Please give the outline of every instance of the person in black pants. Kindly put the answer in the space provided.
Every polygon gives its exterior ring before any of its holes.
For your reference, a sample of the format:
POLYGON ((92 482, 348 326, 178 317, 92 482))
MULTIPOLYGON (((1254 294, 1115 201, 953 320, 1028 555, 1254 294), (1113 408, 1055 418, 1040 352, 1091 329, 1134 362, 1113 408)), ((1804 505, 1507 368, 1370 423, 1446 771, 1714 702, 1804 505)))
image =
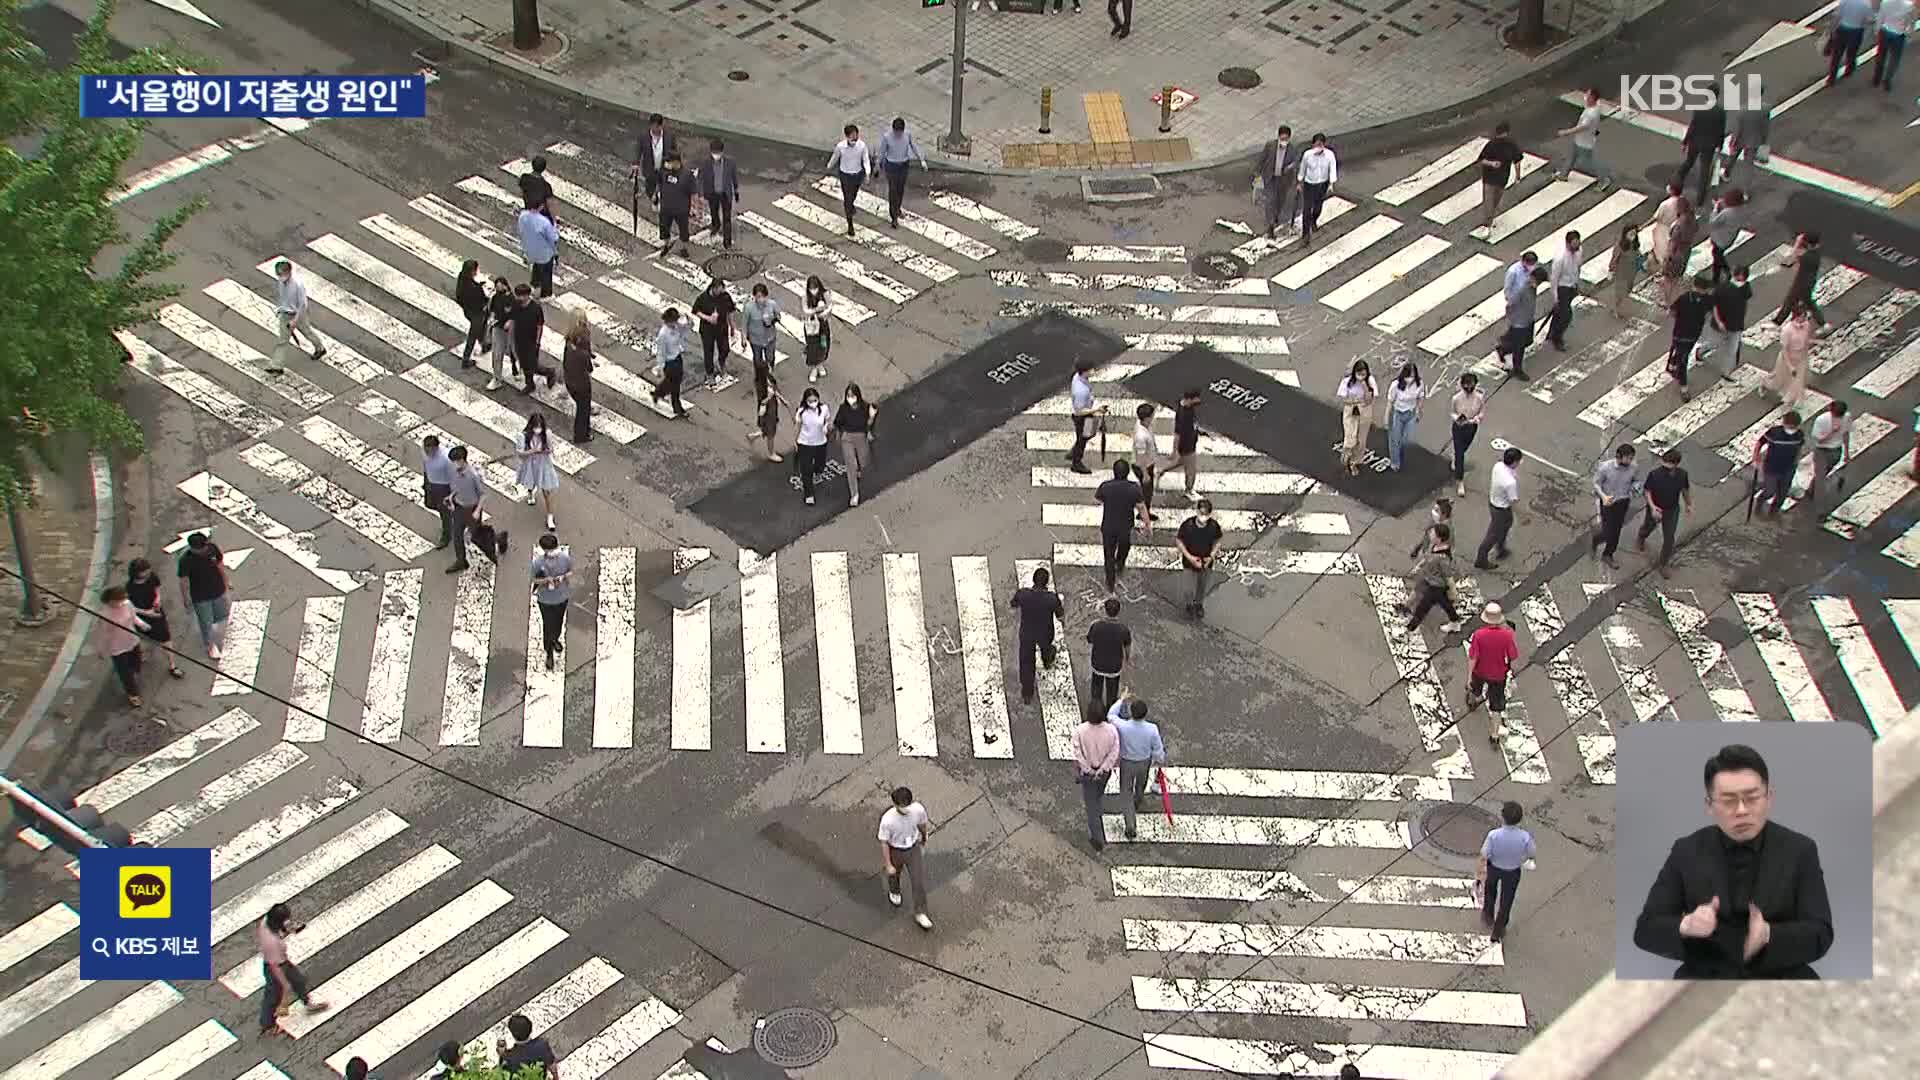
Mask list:
POLYGON ((1133 0, 1108 0, 1108 14, 1113 27, 1110 36, 1124 39, 1130 35, 1133 0))
POLYGON ((1763 511, 1769 515, 1778 515, 1789 494, 1799 458, 1806 441, 1800 413, 1790 410, 1756 441, 1753 458, 1754 465, 1759 472, 1757 500, 1765 505, 1763 511))
POLYGON ((1463 624, 1452 602, 1450 591, 1454 568, 1451 552, 1452 529, 1444 523, 1437 523, 1429 527, 1426 549, 1416 562, 1412 570, 1417 592, 1407 627, 1409 632, 1416 632, 1434 607, 1439 606, 1448 621, 1441 628, 1448 633, 1459 630, 1463 624))
POLYGON ((692 310, 696 317, 702 348, 704 372, 709 379, 725 373, 734 334, 733 318, 738 308, 723 280, 716 277, 710 282, 709 287, 693 301, 692 310))
POLYGON ((1045 567, 1034 569, 1031 587, 1018 588, 1010 601, 1010 607, 1019 612, 1018 662, 1022 701, 1030 704, 1035 699, 1037 688, 1036 653, 1041 664, 1051 668, 1056 658, 1055 622, 1064 628, 1064 606, 1058 594, 1050 588, 1050 573, 1045 567))
POLYGON ((1817 231, 1808 231, 1798 235, 1793 252, 1787 259, 1795 268, 1795 273, 1784 298, 1772 320, 1776 326, 1783 325, 1790 316, 1796 304, 1805 304, 1818 326, 1824 330, 1828 324, 1814 297, 1822 262, 1821 237, 1817 231))
POLYGON ((470 323, 460 360, 460 368, 467 369, 475 366, 472 356, 476 344, 483 354, 491 351, 488 329, 489 296, 478 276, 478 260, 466 259, 463 264, 455 286, 454 297, 470 323))
POLYGON ((723 238, 723 249, 733 248, 734 224, 734 208, 739 198, 739 180, 737 167, 733 159, 725 154, 723 141, 717 138, 710 141, 710 157, 696 172, 699 192, 707 203, 709 213, 708 232, 723 238))
POLYGON ((1121 603, 1116 597, 1109 597, 1104 604, 1105 617, 1090 625, 1087 636, 1090 647, 1090 664, 1091 674, 1089 711, 1096 711, 1103 716, 1119 698, 1121 675, 1129 655, 1132 642, 1130 629, 1120 621, 1121 603))
POLYGON ((530 286, 523 284, 514 287, 514 301, 508 319, 513 350, 523 382, 523 391, 530 395, 535 392, 535 376, 545 376, 550 390, 556 383, 556 373, 552 367, 542 367, 539 360, 539 347, 545 326, 543 306, 533 298, 530 286))
POLYGON ((562 379, 567 392, 574 404, 572 441, 577 444, 589 442, 593 438, 590 425, 592 380, 590 375, 594 367, 591 328, 584 314, 576 313, 573 323, 566 336, 562 362, 562 379))
POLYGON ((1453 467, 1457 495, 1465 495, 1466 455, 1475 440, 1486 408, 1486 394, 1478 389, 1478 375, 1468 372, 1461 375, 1459 382, 1460 390, 1451 398, 1453 467))
POLYGON ((1662 533, 1662 546, 1656 565, 1663 577, 1670 575, 1669 564, 1675 545, 1682 510, 1691 515, 1693 509, 1688 473, 1681 466, 1682 455, 1679 449, 1669 449, 1662 457, 1661 464, 1649 472, 1643 484, 1645 511, 1636 539, 1636 549, 1645 552, 1649 535, 1657 525, 1662 533))
POLYGON ((1116 589, 1118 577, 1124 570, 1131 543, 1131 534, 1137 509, 1143 498, 1140 486, 1131 477, 1131 467, 1125 459, 1113 462, 1113 478, 1098 485, 1094 499, 1103 506, 1101 530, 1104 559, 1106 587, 1110 593, 1116 589))
POLYGON ((661 255, 667 254, 672 246, 671 237, 674 227, 677 226, 683 258, 689 254, 689 221, 696 185, 694 178, 686 172, 678 154, 668 156, 660 177, 658 188, 661 255))
POLYGON ((1695 206, 1708 206, 1708 194, 1717 166, 1717 155, 1725 139, 1727 118, 1725 108, 1717 102, 1710 107, 1693 111, 1683 138, 1683 150, 1686 156, 1675 178, 1675 182, 1683 184, 1696 163, 1701 165, 1695 206))
POLYGON ((1634 468, 1635 448, 1631 443, 1621 443, 1612 460, 1603 462, 1596 468, 1592 485, 1596 496, 1598 512, 1598 527, 1591 541, 1591 548, 1600 552, 1601 561, 1610 567, 1615 567, 1614 555, 1617 551, 1621 534, 1632 509, 1632 497, 1636 481, 1634 468))

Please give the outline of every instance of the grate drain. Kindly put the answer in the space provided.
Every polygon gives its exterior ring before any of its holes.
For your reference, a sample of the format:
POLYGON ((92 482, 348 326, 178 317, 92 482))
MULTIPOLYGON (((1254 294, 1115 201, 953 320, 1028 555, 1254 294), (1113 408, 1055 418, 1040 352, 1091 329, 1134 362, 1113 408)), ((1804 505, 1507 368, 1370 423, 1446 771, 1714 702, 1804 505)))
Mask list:
POLYGON ((825 1013, 807 1007, 790 1007, 775 1011, 757 1021, 754 1028, 753 1043, 755 1052, 768 1063, 783 1068, 797 1068, 813 1065, 825 1059, 838 1041, 833 1022, 825 1013))

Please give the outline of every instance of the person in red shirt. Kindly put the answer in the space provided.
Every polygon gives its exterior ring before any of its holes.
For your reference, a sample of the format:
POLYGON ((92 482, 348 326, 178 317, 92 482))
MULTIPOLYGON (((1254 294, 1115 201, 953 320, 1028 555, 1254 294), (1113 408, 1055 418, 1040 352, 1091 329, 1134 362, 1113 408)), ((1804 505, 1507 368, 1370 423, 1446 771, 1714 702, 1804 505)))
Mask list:
POLYGON ((1514 631, 1507 625, 1503 610, 1498 603, 1486 603, 1481 618, 1484 625, 1472 634, 1468 642, 1470 673, 1466 702, 1469 713, 1484 701, 1488 706, 1491 742, 1497 745, 1502 738, 1507 681, 1520 656, 1514 631))

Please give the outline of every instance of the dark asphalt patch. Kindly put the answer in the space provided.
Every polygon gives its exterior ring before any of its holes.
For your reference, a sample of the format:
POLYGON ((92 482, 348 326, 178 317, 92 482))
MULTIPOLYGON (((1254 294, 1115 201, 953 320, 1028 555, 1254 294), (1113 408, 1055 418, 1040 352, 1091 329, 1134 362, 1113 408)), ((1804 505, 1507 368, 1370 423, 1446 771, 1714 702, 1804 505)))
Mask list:
POLYGON ((1141 397, 1175 408, 1187 388, 1201 391, 1200 427, 1254 448, 1289 468, 1383 513, 1396 516, 1420 504, 1451 476, 1448 461, 1424 448, 1409 445, 1403 453, 1403 469, 1398 473, 1386 470, 1386 431, 1376 424, 1369 435, 1370 458, 1358 477, 1349 476, 1340 466, 1337 449, 1343 438, 1338 408, 1330 401, 1285 385, 1206 346, 1193 345, 1125 381, 1127 386, 1141 397))
MULTIPOLYGON (((1064 393, 1079 359, 1102 365, 1128 351, 1124 340, 1073 317, 1048 311, 994 337, 877 404, 878 414, 871 464, 860 482, 864 502, 961 450, 1049 395, 1064 393)), ((848 491, 837 447, 832 447, 827 475, 816 484, 817 506, 805 506, 792 461, 758 466, 693 502, 692 511, 745 548, 764 553, 776 552, 847 509, 848 491)), ((837 408, 841 383, 819 386, 829 410, 837 408)), ((792 431, 792 418, 782 420, 783 434, 792 431)), ((801 390, 787 391, 796 403, 801 390)))

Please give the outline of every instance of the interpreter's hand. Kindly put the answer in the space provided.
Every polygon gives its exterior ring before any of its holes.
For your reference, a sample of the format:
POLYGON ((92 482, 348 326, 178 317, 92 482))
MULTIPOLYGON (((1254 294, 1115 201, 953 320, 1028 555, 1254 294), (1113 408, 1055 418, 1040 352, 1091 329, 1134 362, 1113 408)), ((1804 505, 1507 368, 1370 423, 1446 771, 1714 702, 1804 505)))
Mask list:
POLYGON ((1744 951, 1744 958, 1750 960, 1770 942, 1771 927, 1757 906, 1749 904, 1749 922, 1744 951))
POLYGON ((1700 939, 1711 937, 1717 928, 1717 916, 1719 901, 1717 896, 1682 917, 1679 924, 1679 932, 1684 937, 1700 939))

